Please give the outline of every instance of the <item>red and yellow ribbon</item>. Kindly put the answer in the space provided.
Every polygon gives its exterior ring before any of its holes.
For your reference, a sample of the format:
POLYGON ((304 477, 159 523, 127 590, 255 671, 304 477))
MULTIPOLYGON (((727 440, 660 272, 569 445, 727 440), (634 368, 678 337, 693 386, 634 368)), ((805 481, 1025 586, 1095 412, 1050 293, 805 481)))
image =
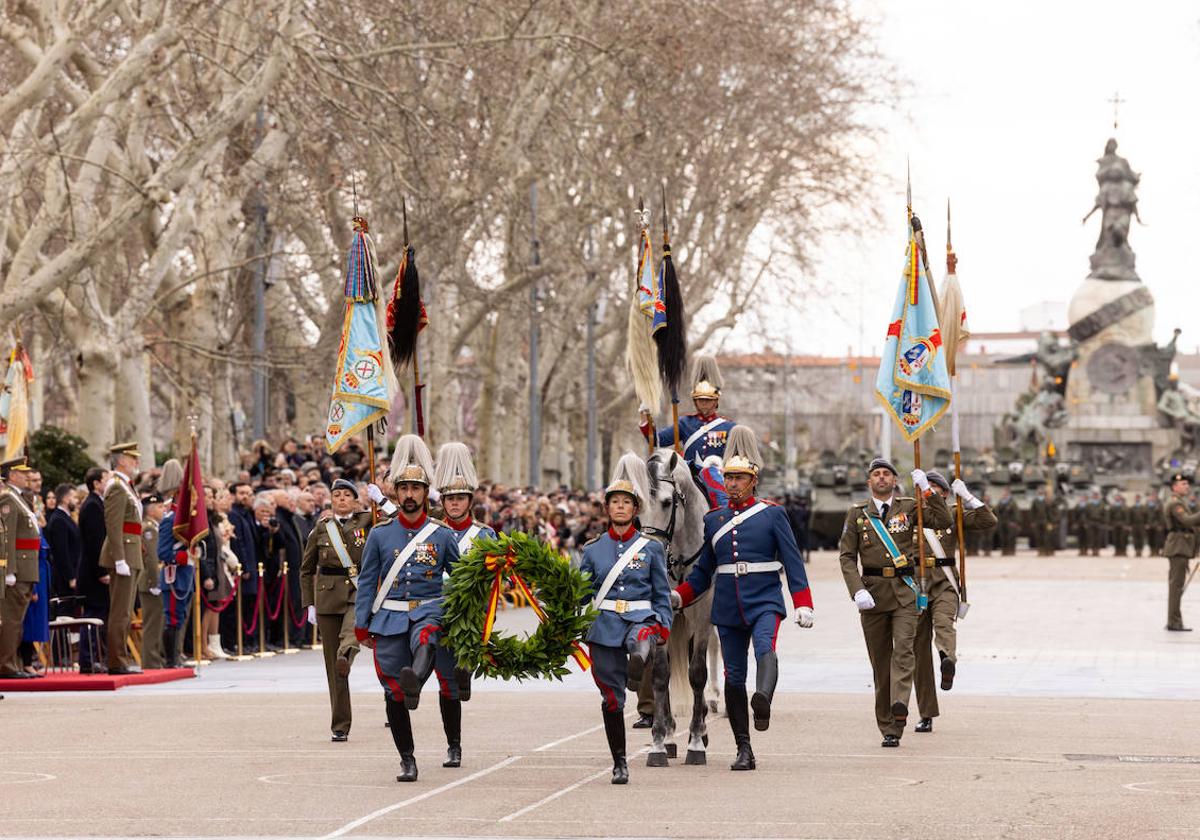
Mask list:
MULTIPOLYGON (((489 554, 485 556, 485 568, 494 573, 493 584, 488 599, 482 635, 484 646, 488 643, 493 630, 497 611, 505 577, 509 576, 519 591, 529 602, 540 622, 545 622, 548 616, 522 577, 514 571, 517 560, 515 549, 511 545, 505 555, 489 554)), ((590 658, 578 642, 574 642, 572 656, 583 670, 587 670, 591 664, 590 658)))

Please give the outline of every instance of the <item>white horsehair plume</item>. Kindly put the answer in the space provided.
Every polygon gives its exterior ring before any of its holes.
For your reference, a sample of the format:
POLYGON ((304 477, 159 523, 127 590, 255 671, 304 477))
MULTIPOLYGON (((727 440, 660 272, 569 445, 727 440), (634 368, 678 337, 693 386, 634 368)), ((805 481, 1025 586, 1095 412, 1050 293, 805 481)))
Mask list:
POLYGON ((464 442, 446 442, 439 448, 434 476, 434 486, 443 495, 450 493, 473 493, 478 486, 477 475, 469 448, 464 442))
POLYGON ((391 461, 388 478, 389 482, 396 483, 402 481, 416 481, 429 485, 433 477, 434 472, 431 453, 423 440, 418 435, 408 434, 398 438, 391 461))

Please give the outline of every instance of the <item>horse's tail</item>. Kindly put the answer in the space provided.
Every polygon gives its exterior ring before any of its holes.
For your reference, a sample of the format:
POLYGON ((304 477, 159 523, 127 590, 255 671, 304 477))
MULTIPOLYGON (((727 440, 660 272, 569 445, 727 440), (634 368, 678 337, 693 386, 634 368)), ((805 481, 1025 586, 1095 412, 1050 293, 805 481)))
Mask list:
POLYGON ((692 629, 687 610, 675 613, 667 648, 670 672, 669 685, 672 709, 672 713, 678 720, 690 720, 691 712, 692 694, 689 675, 692 629))

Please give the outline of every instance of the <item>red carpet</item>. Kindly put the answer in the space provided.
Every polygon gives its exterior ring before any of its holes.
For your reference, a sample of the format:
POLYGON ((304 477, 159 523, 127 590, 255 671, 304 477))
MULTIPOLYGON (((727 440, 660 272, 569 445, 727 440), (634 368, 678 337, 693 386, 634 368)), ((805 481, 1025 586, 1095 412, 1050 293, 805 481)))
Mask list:
POLYGON ((147 671, 141 674, 123 675, 65 673, 49 673, 45 677, 36 679, 0 679, 0 694, 7 692, 46 691, 112 691, 126 686, 152 684, 191 678, 195 676, 194 668, 177 668, 147 671))

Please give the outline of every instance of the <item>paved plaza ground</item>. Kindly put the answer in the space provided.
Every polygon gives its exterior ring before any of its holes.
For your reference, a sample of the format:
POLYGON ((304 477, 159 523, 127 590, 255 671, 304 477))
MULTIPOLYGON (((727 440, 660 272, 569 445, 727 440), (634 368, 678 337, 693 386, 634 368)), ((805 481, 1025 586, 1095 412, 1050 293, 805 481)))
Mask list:
MULTIPOLYGON (((780 631, 781 678, 771 730, 753 737, 759 770, 731 774, 732 741, 725 718, 714 719, 708 766, 651 769, 635 754, 628 788, 611 787, 596 690, 587 675, 574 675, 561 684, 480 683, 464 712, 464 768, 441 769, 444 745, 434 692, 428 690, 415 717, 420 783, 396 784, 397 758, 385 728, 381 694, 367 659, 354 668, 355 722, 348 744, 331 744, 320 654, 311 651, 249 663, 218 663, 195 680, 102 693, 9 695, 0 705, 0 836, 443 837, 1200 838, 1200 633, 1165 633, 1166 561, 1160 558, 998 557, 973 559, 967 572, 972 611, 960 627, 961 655, 957 687, 943 696, 934 734, 907 733, 899 750, 881 750, 872 715, 870 677, 858 623, 832 553, 819 553, 810 562, 818 627, 808 632, 789 625, 780 631)), ((1200 622, 1200 585, 1184 599, 1185 618, 1200 622)), ((642 732, 630 730, 631 753, 646 747, 642 732)), ((518 627, 530 617, 511 611, 504 619, 518 627)))

